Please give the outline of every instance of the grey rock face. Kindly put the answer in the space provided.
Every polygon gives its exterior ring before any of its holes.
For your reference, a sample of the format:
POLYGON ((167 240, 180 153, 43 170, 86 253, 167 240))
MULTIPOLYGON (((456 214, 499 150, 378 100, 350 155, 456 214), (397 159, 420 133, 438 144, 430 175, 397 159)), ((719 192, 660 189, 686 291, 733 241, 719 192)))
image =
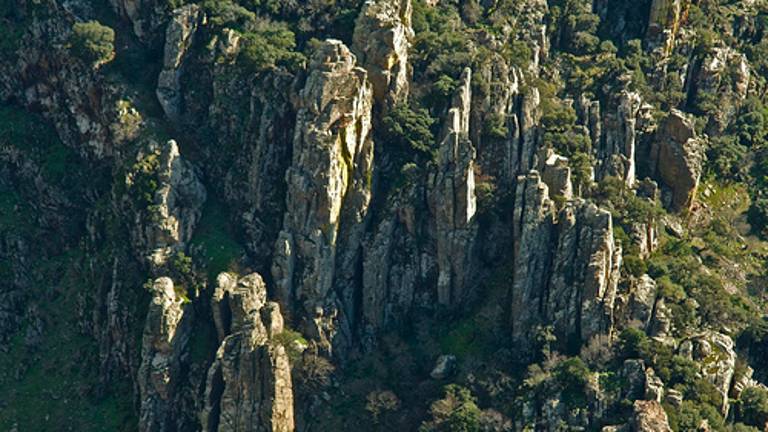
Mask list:
POLYGON ((183 298, 177 291, 172 280, 165 276, 154 281, 152 288, 153 297, 148 310, 143 335, 141 355, 142 359, 137 378, 140 390, 141 400, 139 429, 143 432, 158 432, 174 430, 170 424, 173 417, 173 404, 180 366, 180 358, 190 336, 191 324, 191 310, 185 307, 183 298))
POLYGON ((630 423, 631 431, 636 432, 671 432, 672 430, 669 424, 667 415, 660 403, 654 400, 648 401, 641 401, 639 400, 634 402, 633 411, 633 416, 630 423))
POLYGON ((456 357, 452 355, 441 355, 437 360, 434 368, 430 373, 431 377, 436 380, 441 380, 447 378, 454 373, 456 366, 456 357))
POLYGON ((372 85, 376 104, 384 111, 395 103, 407 99, 410 83, 410 73, 408 61, 408 51, 413 34, 411 23, 412 6, 410 0, 370 0, 365 2, 356 22, 352 48, 357 56, 359 62, 368 72, 368 77, 372 85))
POLYGON ((651 368, 647 368, 645 372, 645 399, 661 403, 664 395, 664 384, 662 380, 656 375, 655 371, 651 368))
POLYGON ((471 99, 471 72, 468 68, 463 74, 460 87, 453 101, 453 106, 449 111, 443 133, 444 139, 440 145, 437 164, 438 170, 435 176, 430 179, 430 207, 435 217, 437 248, 438 279, 437 283, 438 301, 441 305, 456 304, 466 296, 465 287, 471 266, 473 243, 477 228, 473 222, 477 207, 475 192, 474 165, 475 151, 468 137, 471 99))
MULTIPOLYGON (((200 218, 207 194, 193 166, 181 157, 176 141, 171 140, 159 148, 151 143, 148 154, 139 156, 139 160, 149 157, 158 158, 157 171, 149 174, 156 176, 158 186, 154 194, 152 204, 145 209, 136 213, 136 224, 132 232, 133 247, 149 262, 151 268, 156 269, 166 264, 167 260, 175 251, 182 250, 191 238, 195 227, 200 218)), ((128 182, 134 181, 129 177, 128 182)))
POLYGON ((596 169, 596 179, 600 180, 607 176, 616 176, 624 180, 628 187, 632 187, 636 180, 636 150, 639 132, 638 122, 642 105, 641 99, 638 93, 623 90, 608 103, 601 111, 603 117, 601 126, 592 133, 598 135, 598 140, 594 144, 598 165, 596 169))
POLYGON ((284 330, 278 304, 266 301, 266 287, 261 277, 255 273, 239 278, 234 274, 223 273, 218 276, 212 304, 214 312, 214 318, 221 343, 213 363, 208 372, 204 400, 205 405, 200 417, 202 430, 208 432, 227 432, 242 431, 265 432, 290 432, 294 430, 293 398, 289 360, 284 347, 270 339, 284 330))
POLYGON ((621 263, 621 247, 614 243, 612 219, 610 213, 584 201, 576 201, 566 205, 558 217, 559 233, 558 248, 553 261, 552 276, 547 314, 554 323, 556 332, 586 340, 597 334, 610 335, 613 327, 613 310, 621 263))
POLYGON ((183 60, 192 43, 199 21, 200 10, 198 5, 190 4, 174 10, 172 18, 166 29, 164 52, 163 68, 159 75, 156 95, 166 115, 173 121, 178 121, 181 109, 180 105, 182 92, 180 80, 183 60))
POLYGON ((651 320, 656 302, 657 287, 655 282, 649 275, 642 275, 637 279, 632 281, 629 296, 628 320, 640 323, 643 328, 647 328, 651 320))
POLYGON ((545 161, 541 176, 543 181, 547 184, 549 190, 553 197, 557 196, 563 199, 568 200, 573 198, 573 187, 571 179, 571 171, 568 159, 559 155, 552 153, 545 161))
POLYGON ((370 199, 370 183, 373 158, 373 146, 370 135, 373 95, 366 71, 355 66, 355 57, 342 42, 328 39, 314 54, 305 86, 300 95, 300 106, 293 146, 293 162, 286 174, 288 188, 283 229, 278 238, 272 272, 280 300, 287 305, 298 302, 300 314, 307 318, 307 330, 326 350, 330 350, 331 342, 337 332, 337 318, 340 300, 332 289, 335 275, 337 245, 344 242, 345 250, 354 251, 358 248, 354 243, 359 237, 370 199), (348 230, 341 231, 342 218, 349 220, 348 230))
POLYGON ((524 345, 535 325, 540 324, 552 325, 559 340, 564 342, 572 339, 587 340, 598 334, 610 335, 613 328, 613 311, 621 261, 621 248, 614 243, 611 214, 581 200, 568 202, 560 212, 555 223, 554 207, 546 187, 535 172, 526 177, 519 179, 515 198, 513 222, 515 249, 515 271, 511 297, 512 335, 514 340, 524 345))
POLYGON ((527 343, 529 332, 539 321, 543 312, 540 308, 530 306, 540 304, 548 278, 548 271, 551 267, 552 259, 551 252, 556 233, 553 231, 555 212, 554 204, 549 198, 548 189, 535 171, 527 175, 519 178, 515 192, 515 199, 513 219, 514 255, 515 267, 511 297, 512 339, 521 343, 527 343))
POLYGON ((155 0, 109 0, 109 2, 117 14, 122 17, 126 18, 131 22, 134 34, 142 40, 147 40, 152 39, 161 27, 170 9, 167 3, 155 0))
POLYGON ((678 110, 672 110, 669 116, 662 121, 651 146, 649 158, 652 172, 662 182, 662 186, 670 192, 669 205, 672 210, 679 211, 689 209, 694 201, 704 160, 704 143, 697 135, 692 120, 678 110))
MULTIPOLYGON (((732 338, 724 334, 712 331, 708 331, 687 340, 692 346, 692 359, 701 365, 701 375, 714 385, 723 397, 723 401, 720 410, 725 417, 729 410, 729 392, 735 369, 737 355, 736 355, 732 338)), ((683 345, 686 341, 681 344, 681 350, 683 345)))
POLYGON ((717 105, 710 118, 705 132, 714 135, 722 133, 734 117, 738 109, 747 96, 751 80, 751 69, 746 56, 730 47, 716 47, 702 56, 700 67, 696 68, 691 68, 686 79, 685 90, 693 94, 693 99, 697 101, 706 97, 712 97, 717 105))

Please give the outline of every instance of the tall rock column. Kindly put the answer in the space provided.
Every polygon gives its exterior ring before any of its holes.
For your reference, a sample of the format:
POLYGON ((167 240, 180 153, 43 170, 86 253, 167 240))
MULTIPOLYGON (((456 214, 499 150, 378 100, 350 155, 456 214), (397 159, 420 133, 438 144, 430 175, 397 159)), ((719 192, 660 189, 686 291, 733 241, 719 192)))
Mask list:
POLYGON ((536 324, 540 322, 541 307, 548 279, 548 273, 551 266, 554 231, 555 204, 549 197, 548 186, 541 179, 537 172, 533 171, 526 176, 521 176, 517 179, 514 197, 513 226, 513 251, 514 269, 511 294, 510 314, 512 322, 512 339, 525 352, 531 348, 530 332, 536 324))
POLYGON ((614 242, 611 213, 579 199, 568 203, 558 216, 558 247, 555 254, 551 272, 552 276, 546 306, 546 320, 554 325, 556 336, 564 337, 566 342, 574 340, 584 342, 599 334, 610 334, 613 327, 613 310, 620 273, 621 259, 621 247, 614 242))
POLYGON ((177 121, 180 115, 182 90, 180 80, 183 60, 193 41, 193 37, 197 29, 200 15, 200 9, 198 5, 190 4, 174 10, 172 18, 166 29, 164 52, 163 68, 159 75, 156 95, 166 115, 170 120, 177 121))
POLYGON ((338 294, 333 290, 337 244, 345 242, 345 250, 358 249, 350 240, 356 234, 355 226, 341 223, 344 213, 361 222, 365 218, 370 200, 373 154, 373 145, 370 135, 373 92, 365 70, 355 66, 356 58, 342 42, 329 39, 319 47, 312 58, 306 84, 299 97, 301 107, 297 115, 292 164, 286 173, 287 193, 283 228, 277 240, 272 272, 280 300, 304 320, 305 331, 328 352, 338 329, 340 306, 338 294))
POLYGON ((368 0, 364 4, 356 23, 352 47, 361 65, 368 71, 368 75, 373 87, 374 96, 377 106, 385 111, 395 103, 404 100, 408 96, 411 74, 408 62, 408 51, 413 34, 411 23, 412 5, 410 0, 368 0))
POLYGON ((254 273, 241 278, 225 272, 218 276, 212 303, 214 318, 221 344, 208 373, 204 398, 204 409, 200 416, 202 431, 207 432, 291 432, 295 430, 293 408, 293 398, 289 360, 284 347, 271 339, 283 331, 283 321, 277 303, 267 302, 266 287, 260 275, 254 273))
POLYGON ((596 158, 599 164, 596 170, 596 176, 599 181, 607 176, 616 176, 621 178, 628 187, 632 187, 636 180, 636 150, 638 139, 638 131, 637 124, 642 102, 638 93, 622 90, 617 97, 610 98, 606 107, 603 111, 602 125, 595 131, 599 138, 596 144, 596 158))
POLYGON ((551 325, 561 345, 586 341, 598 334, 610 335, 613 328, 613 311, 621 263, 621 248, 614 242, 611 214, 581 199, 569 201, 555 218, 555 205, 549 196, 549 190, 537 172, 533 171, 526 176, 519 177, 516 184, 513 215, 514 269, 510 302, 510 312, 513 341, 524 356, 531 353, 532 345, 531 331, 538 325, 551 325))
POLYGON ((175 289, 173 281, 165 276, 154 281, 151 288, 153 297, 148 311, 143 335, 142 350, 142 359, 137 378, 140 390, 141 401, 139 425, 139 430, 143 432, 159 432, 175 430, 171 423, 174 416, 174 409, 173 405, 180 367, 180 356, 189 339, 191 327, 191 309, 185 307, 183 298, 175 289))
POLYGON ((474 169, 475 151, 469 136, 471 93, 471 70, 466 69, 462 75, 460 86, 453 100, 453 105, 448 113, 438 154, 438 170, 430 180, 430 206, 435 217, 436 226, 438 275, 437 286, 438 302, 442 305, 455 304, 466 297, 465 287, 471 268, 474 241, 477 229, 474 217, 477 207, 476 203, 474 169))

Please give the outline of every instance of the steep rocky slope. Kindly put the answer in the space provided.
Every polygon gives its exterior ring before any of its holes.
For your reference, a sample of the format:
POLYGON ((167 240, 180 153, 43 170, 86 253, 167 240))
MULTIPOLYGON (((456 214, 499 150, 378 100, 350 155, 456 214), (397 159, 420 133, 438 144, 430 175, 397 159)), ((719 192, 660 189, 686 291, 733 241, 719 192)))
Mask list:
POLYGON ((0 430, 242 431, 418 430, 423 431, 753 431, 768 428, 768 332, 765 288, 768 259, 768 104, 768 5, 761 1, 416 0, 256 1, 0 0, 0 430))

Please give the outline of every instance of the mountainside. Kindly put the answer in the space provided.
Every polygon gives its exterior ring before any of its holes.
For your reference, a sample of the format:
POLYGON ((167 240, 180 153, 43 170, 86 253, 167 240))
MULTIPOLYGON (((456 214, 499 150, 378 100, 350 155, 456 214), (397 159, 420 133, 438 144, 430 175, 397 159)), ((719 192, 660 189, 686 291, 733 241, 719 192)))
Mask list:
POLYGON ((0 431, 266 432, 365 431, 473 432, 478 431, 768 431, 768 71, 768 1, 753 0, 0 0, 0 431))

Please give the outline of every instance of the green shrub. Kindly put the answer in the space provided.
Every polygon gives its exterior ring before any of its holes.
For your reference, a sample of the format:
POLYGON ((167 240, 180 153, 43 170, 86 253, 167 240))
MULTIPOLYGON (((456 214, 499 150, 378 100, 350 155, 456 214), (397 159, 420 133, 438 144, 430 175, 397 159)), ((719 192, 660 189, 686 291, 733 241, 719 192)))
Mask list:
POLYGON ((432 419, 423 423, 419 428, 419 432, 476 432, 480 430, 481 411, 477 406, 475 398, 467 388, 452 384, 444 387, 445 397, 433 403, 430 407, 430 412, 432 419))
POLYGON ((305 60, 303 55, 295 50, 296 46, 294 33, 283 24, 263 22, 252 31, 243 32, 244 45, 239 57, 244 66, 253 72, 259 72, 279 66, 285 66, 289 68, 294 68, 299 65, 305 60))
POLYGON ((768 390, 758 387, 750 387, 743 391, 740 398, 739 407, 740 418, 746 424, 762 428, 768 423, 768 390))
POLYGON ((397 151, 412 155, 413 153, 425 155, 431 155, 435 147, 435 141, 431 128, 435 121, 425 109, 418 108, 414 109, 410 108, 407 104, 399 104, 392 109, 383 119, 383 123, 388 143, 397 151))
POLYGON ((555 376, 561 388, 563 402, 568 406, 572 408, 586 406, 587 402, 585 395, 585 390, 589 382, 591 373, 589 369, 580 357, 572 357, 560 363, 555 370, 555 376))
POLYGON ((622 267, 625 272, 630 275, 635 277, 639 277, 647 272, 647 264, 639 257, 635 255, 628 255, 623 258, 622 267))
POLYGON ((94 64, 102 63, 110 60, 114 54, 115 33, 111 28, 103 25, 96 21, 90 21, 81 23, 75 23, 73 27, 73 32, 70 38, 69 45, 74 54, 89 63, 94 64))

